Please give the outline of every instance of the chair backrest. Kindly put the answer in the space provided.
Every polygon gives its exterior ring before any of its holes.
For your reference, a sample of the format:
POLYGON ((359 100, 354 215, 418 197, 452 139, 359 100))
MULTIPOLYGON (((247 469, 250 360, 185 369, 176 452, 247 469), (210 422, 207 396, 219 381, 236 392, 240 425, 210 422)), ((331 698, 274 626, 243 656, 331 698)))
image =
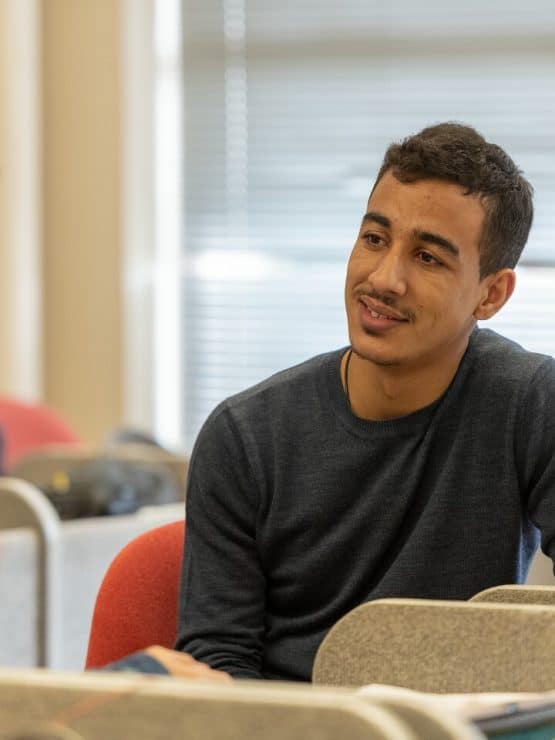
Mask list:
POLYGON ((545 691, 555 686, 555 610, 550 607, 422 600, 418 599, 382 599, 361 605, 346 615, 331 629, 318 650, 313 669, 313 682, 320 684, 358 686, 371 683, 391 684, 428 692, 449 693, 496 691, 545 691))
POLYGON ((532 604, 548 606, 555 606, 555 587, 548 586, 502 585, 487 589, 476 594, 469 600, 473 602, 504 603, 520 604, 532 604))
POLYGON ((80 444, 82 440, 78 434, 53 410, 43 405, 27 403, 5 397, 0 399, 0 425, 3 429, 5 440, 5 463, 6 469, 9 473, 17 459, 25 453, 30 450, 54 444, 80 444))
POLYGON ((172 647, 175 641, 177 630, 177 610, 179 583, 186 525, 182 520, 155 528, 136 537, 123 548, 112 562, 102 582, 96 600, 93 614, 86 661, 86 668, 97 668, 153 644, 172 647))
POLYGON ((24 671, 17 673, 0 670, 0 723, 2 738, 29 737, 94 740, 119 740, 123 737, 144 740, 155 738, 200 738, 210 740, 325 740, 430 740, 415 733, 397 717, 381 706, 374 705, 348 692, 273 682, 238 681, 225 685, 159 678, 150 681, 128 674, 64 674, 24 671))

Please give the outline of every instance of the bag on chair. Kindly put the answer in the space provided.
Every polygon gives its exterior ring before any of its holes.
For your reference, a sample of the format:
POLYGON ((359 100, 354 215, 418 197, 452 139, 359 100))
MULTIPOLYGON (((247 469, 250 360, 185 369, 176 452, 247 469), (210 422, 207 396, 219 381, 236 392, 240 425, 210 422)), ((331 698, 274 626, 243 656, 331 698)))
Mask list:
POLYGON ((59 471, 53 475, 50 484, 42 489, 57 511, 62 520, 112 515, 131 514, 143 506, 158 505, 181 501, 178 484, 171 472, 162 466, 150 463, 146 464, 106 458, 102 458, 84 464, 70 471, 59 471))

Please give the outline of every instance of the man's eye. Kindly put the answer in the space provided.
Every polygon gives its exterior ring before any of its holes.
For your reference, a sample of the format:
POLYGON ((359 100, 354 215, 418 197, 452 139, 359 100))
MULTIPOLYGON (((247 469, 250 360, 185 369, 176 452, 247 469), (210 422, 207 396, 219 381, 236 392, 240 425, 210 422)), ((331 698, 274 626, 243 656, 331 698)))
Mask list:
POLYGON ((431 253, 424 251, 420 251, 418 254, 419 259, 423 264, 430 265, 437 265, 441 264, 431 253))
POLYGON ((363 236, 363 240, 370 246, 374 247, 379 246, 383 243, 383 239, 380 235, 373 233, 368 233, 363 236))

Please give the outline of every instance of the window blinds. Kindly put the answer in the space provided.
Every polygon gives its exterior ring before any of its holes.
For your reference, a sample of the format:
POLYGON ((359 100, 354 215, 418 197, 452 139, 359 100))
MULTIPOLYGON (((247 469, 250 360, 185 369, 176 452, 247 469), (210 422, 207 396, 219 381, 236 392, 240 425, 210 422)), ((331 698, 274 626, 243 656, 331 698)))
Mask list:
POLYGON ((387 144, 432 123, 444 120, 466 121, 509 151, 536 188, 536 221, 523 259, 516 296, 491 325, 532 349, 554 354, 555 191, 555 5, 549 1, 486 3, 476 0, 461 5, 448 2, 325 0, 183 0, 184 169, 183 246, 178 268, 181 276, 182 424, 184 443, 190 448, 204 419, 219 401, 285 367, 348 342, 343 306, 343 283, 346 263, 373 180, 387 144))

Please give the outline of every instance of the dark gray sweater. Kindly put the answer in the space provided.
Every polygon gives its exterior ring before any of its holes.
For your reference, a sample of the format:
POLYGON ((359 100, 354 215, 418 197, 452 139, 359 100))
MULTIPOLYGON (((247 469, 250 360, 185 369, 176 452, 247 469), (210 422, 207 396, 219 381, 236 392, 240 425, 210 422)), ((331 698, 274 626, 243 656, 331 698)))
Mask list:
POLYGON ((351 414, 340 382, 340 361, 345 349, 315 357, 223 402, 209 417, 199 435, 191 460, 187 500, 187 528, 177 647, 237 677, 309 680, 316 650, 328 630, 344 614, 365 600, 395 596, 465 600, 487 586, 524 581, 541 529, 543 551, 555 557, 555 361, 550 357, 530 353, 491 331, 475 329, 454 381, 438 401, 410 415, 387 421, 365 421, 351 414))

